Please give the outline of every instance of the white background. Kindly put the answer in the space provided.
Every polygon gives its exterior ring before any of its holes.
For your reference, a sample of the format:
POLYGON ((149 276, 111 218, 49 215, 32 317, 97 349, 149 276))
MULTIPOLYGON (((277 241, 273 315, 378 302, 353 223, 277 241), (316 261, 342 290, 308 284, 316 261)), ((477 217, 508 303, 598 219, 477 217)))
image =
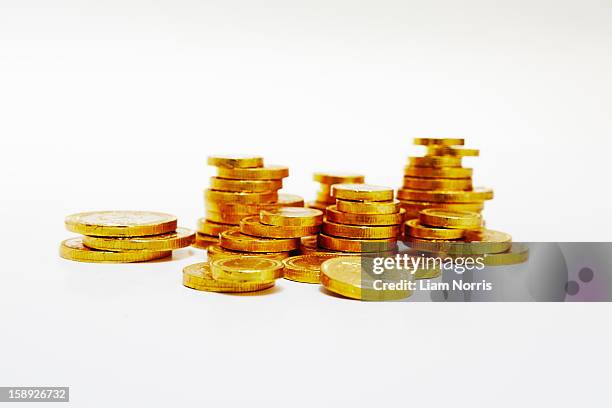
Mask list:
POLYGON ((273 292, 258 296, 226 296, 189 291, 180 285, 182 267, 205 257, 200 250, 180 251, 173 261, 135 265, 93 265, 67 262, 57 256, 58 243, 71 234, 62 229, 64 215, 95 209, 149 209, 175 213, 186 227, 203 214, 202 190, 213 170, 205 168, 205 156, 215 153, 259 153, 272 163, 290 165, 285 191, 313 199, 316 188, 311 173, 326 169, 364 172, 369 183, 399 186, 407 156, 423 152, 410 144, 413 137, 466 137, 468 147, 481 148, 481 157, 465 159, 475 170, 475 184, 493 187, 497 196, 486 208, 487 225, 527 241, 608 241, 611 226, 609 184, 612 123, 612 3, 603 1, 370 1, 56 1, 0 0, 0 173, 3 264, 0 269, 0 385, 70 385, 73 406, 109 406, 114 401, 148 406, 233 404, 326 406, 337 402, 365 405, 392 403, 465 406, 605 406, 611 360, 608 304, 365 304, 327 296, 315 286, 282 281, 273 292))

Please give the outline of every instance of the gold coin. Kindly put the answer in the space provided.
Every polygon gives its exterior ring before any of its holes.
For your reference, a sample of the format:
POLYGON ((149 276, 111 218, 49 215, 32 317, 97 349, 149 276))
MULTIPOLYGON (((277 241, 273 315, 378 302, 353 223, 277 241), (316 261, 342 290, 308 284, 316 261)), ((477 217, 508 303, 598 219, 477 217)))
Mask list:
POLYGON ((240 223, 240 231, 241 233, 257 237, 272 238, 298 238, 318 233, 320 229, 320 225, 310 226, 285 226, 269 225, 261 223, 258 216, 251 216, 242 219, 240 223))
POLYGON ((370 185, 366 184, 336 184, 332 186, 332 196, 338 199, 357 201, 386 201, 394 199, 394 189, 387 187, 370 185))
POLYGON ((139 250, 160 251, 172 250, 186 247, 195 242, 195 232, 189 229, 178 227, 177 231, 158 235, 139 237, 105 237, 83 236, 83 244, 87 247, 100 250, 119 251, 139 250))
POLYGON ((427 156, 453 156, 458 157, 479 156, 479 150, 477 149, 458 148, 445 146, 427 146, 427 156))
POLYGON ((414 138, 414 145, 437 146, 449 146, 464 145, 464 139, 462 138, 414 138))
POLYGON ((318 191, 316 194, 316 201, 319 202, 327 204, 334 204, 336 199, 327 192, 322 191, 318 191))
POLYGON ((421 211, 419 215, 419 222, 424 225, 435 226, 433 227, 456 228, 467 229, 480 228, 482 224, 482 218, 480 214, 474 212, 438 209, 433 208, 421 211))
POLYGON ((396 238, 386 239, 352 239, 329 236, 325 234, 320 234, 318 237, 318 245, 323 248, 336 251, 359 253, 366 252, 370 253, 377 252, 384 252, 393 250, 397 248, 396 238))
POLYGON ((465 233, 465 230, 459 229, 438 228, 421 225, 417 219, 407 220, 405 224, 405 234, 412 237, 428 239, 458 239, 463 237, 465 233))
POLYGON ((206 235, 217 236, 222 232, 235 227, 234 225, 231 225, 213 222, 204 218, 200 218, 198 221, 198 227, 197 232, 201 233, 206 235))
POLYGON ((192 244, 192 246, 200 249, 206 249, 210 247, 211 245, 215 245, 219 243, 219 238, 218 236, 214 236, 202 234, 198 232, 196 232, 196 236, 194 244, 192 244))
POLYGON ((300 246, 299 250, 300 254, 307 254, 316 252, 320 251, 317 241, 319 236, 315 235, 311 236, 301 237, 300 242, 300 246))
POLYGON ((205 192, 205 199, 208 201, 219 202, 226 202, 244 204, 249 204, 272 203, 278 199, 278 195, 275 191, 271 191, 259 193, 241 192, 229 192, 206 189, 205 192))
POLYGON ((394 214, 399 213, 400 207, 400 203, 398 200, 386 201, 371 201, 373 202, 365 201, 361 202, 357 201, 347 201, 338 199, 335 206, 338 211, 347 213, 364 214, 394 214))
POLYGON ((226 156, 209 156, 207 160, 207 164, 212 166, 228 168, 257 168, 262 167, 264 162, 262 157, 257 156, 239 155, 230 155, 226 156))
POLYGON ((409 157, 409 165, 417 167, 461 167, 462 157, 444 156, 426 156, 424 157, 409 157))
POLYGON ((237 192, 250 192, 261 193, 275 191, 282 188, 282 180, 241 180, 225 179, 217 177, 210 177, 210 189, 215 190, 237 192))
POLYGON ((318 172, 314 174, 314 181, 324 184, 330 185, 334 184, 353 183, 357 184, 364 183, 365 179, 365 175, 354 173, 330 172, 318 172))
POLYGON ((433 168, 435 167, 421 167, 407 166, 405 169, 405 176, 411 177, 428 178, 439 178, 460 179, 471 178, 473 171, 471 168, 455 167, 433 168))
POLYGON ((271 210, 262 210, 260 213, 260 220, 263 224, 281 226, 301 226, 305 227, 312 226, 317 226, 321 224, 323 220, 323 212, 319 210, 301 207, 285 207, 271 210))
POLYGON ((263 257, 271 259, 282 260, 290 256, 290 251, 282 252, 273 252, 269 253, 261 252, 257 253, 229 250, 224 248, 219 245, 210 245, 207 249, 207 253, 208 261, 212 261, 220 258, 234 256, 254 256, 263 257))
POLYGON ((61 241, 59 253, 62 258, 75 261, 99 263, 125 263, 149 261, 167 257, 172 255, 172 251, 117 251, 97 250, 86 247, 83 243, 82 237, 75 237, 61 241))
POLYGON ((256 215, 263 209, 272 209, 284 207, 304 207, 304 201, 302 197, 290 194, 278 194, 278 201, 272 203, 250 204, 244 204, 225 202, 206 201, 207 209, 215 212, 241 214, 256 215))
POLYGON ((442 240, 426 242, 417 238, 409 238, 408 240, 413 248, 425 251, 436 252, 444 252, 450 254, 478 255, 483 254, 490 254, 506 252, 511 248, 512 244, 510 235, 502 232, 490 230, 482 229, 480 230, 466 230, 463 239, 459 241, 450 241, 442 242, 442 240))
POLYGON ((415 190, 444 190, 448 191, 459 190, 472 190, 472 182, 471 178, 461 179, 440 179, 428 178, 406 177, 404 179, 403 188, 415 190))
POLYGON ((258 291, 270 288, 275 285, 275 281, 271 280, 267 282, 245 282, 226 280, 222 280, 214 279, 208 262, 203 262, 187 266, 183 270, 183 285, 190 288, 198 290, 214 292, 225 292, 234 293, 258 291))
POLYGON ((451 249, 452 249, 458 246, 465 245, 461 240, 435 239, 428 239, 412 237, 406 237, 404 244, 410 248, 416 250, 425 252, 440 253, 451 253, 451 249))
POLYGON ((214 211, 206 210, 205 215, 206 213, 206 220, 216 223, 229 225, 231 226, 235 226, 239 225, 241 219, 245 217, 253 215, 254 214, 242 214, 227 212, 223 213, 214 211))
POLYGON ((239 229, 231 229, 220 234, 220 245, 224 248, 232 250, 250 252, 284 252, 293 250, 299 248, 299 239, 275 239, 256 237, 240 233, 239 229))
POLYGON ((168 214, 156 212, 138 211, 98 211, 73 214, 66 217, 65 222, 66 228, 70 231, 85 235, 119 237, 132 236, 158 235, 176 230, 177 224, 177 220, 175 216, 168 214))
POLYGON ((236 256, 232 257, 226 257, 215 259, 210 264, 210 268, 214 279, 247 282, 266 282, 283 277, 283 262, 269 258, 252 256, 251 257, 236 256))
POLYGON ((405 210, 400 208, 399 212, 390 214, 367 214, 343 212, 337 210, 335 205, 327 207, 325 215, 327 220, 336 223, 354 225, 397 225, 402 223, 404 219, 405 210))
POLYGON ((322 263, 321 268, 320 279, 323 286, 328 290, 348 298, 360 300, 396 300, 405 298, 411 295, 411 291, 407 289, 393 290, 377 290, 372 280, 367 273, 362 271, 362 261, 361 257, 349 257, 343 256, 330 259, 322 263))
POLYGON ((317 201, 307 202, 307 207, 310 208, 317 209, 322 211, 326 209, 330 204, 317 201))
POLYGON ((219 167, 217 170, 217 176, 221 178, 243 180, 275 180, 284 178, 289 176, 289 169, 284 166, 265 166, 267 167, 251 168, 227 168, 219 167))
POLYGON ((413 190, 402 189, 398 190, 398 198, 403 200, 416 201, 439 202, 466 203, 480 202, 485 200, 489 200, 493 198, 493 189, 477 187, 469 191, 435 191, 413 190))
POLYGON ((493 266, 512 265, 526 262, 529 257, 529 249, 528 245, 521 243, 513 243, 507 251, 499 253, 485 254, 483 256, 483 263, 488 266, 493 266))
POLYGON ((339 224, 327 221, 325 221, 322 226, 322 232, 327 235, 338 237, 350 238, 371 239, 396 238, 401 232, 399 225, 381 226, 372 226, 350 225, 339 224))
POLYGON ((479 212, 483 210, 484 206, 483 202, 475 203, 436 203, 432 202, 410 201, 400 200, 401 205, 406 211, 406 217, 410 218, 414 218, 418 217, 420 211, 429 208, 434 208, 454 210, 461 210, 475 212, 479 212))
POLYGON ((294 281, 306 283, 320 283, 320 275, 321 265, 324 261, 341 255, 328 253, 316 253, 318 254, 300 255, 291 257, 284 260, 284 278, 294 281))

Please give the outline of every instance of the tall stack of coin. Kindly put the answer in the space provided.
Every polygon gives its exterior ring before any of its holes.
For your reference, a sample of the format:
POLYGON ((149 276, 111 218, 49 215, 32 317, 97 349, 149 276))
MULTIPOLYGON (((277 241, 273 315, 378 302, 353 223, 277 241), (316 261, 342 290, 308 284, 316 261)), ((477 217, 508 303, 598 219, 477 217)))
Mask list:
POLYGON ((189 246, 195 241, 195 233, 189 229, 177 227, 177 220, 175 216, 163 213, 140 211, 99 211, 73 214, 66 217, 65 222, 66 228, 70 231, 82 234, 84 236, 67 239, 60 244, 60 256, 66 259, 84 262, 115 263, 140 262, 163 258, 171 255, 173 250, 189 246))
POLYGON ((418 217, 419 211, 428 208, 442 208, 452 210, 462 210, 480 213, 484 207, 483 202, 493 198, 493 190, 486 188, 474 188, 472 182, 473 169, 462 167, 462 158, 468 156, 479 156, 479 150, 460 147, 464 144, 464 139, 446 138, 415 138, 414 144, 426 146, 428 152, 422 157, 409 157, 409 162, 405 169, 403 188, 398 190, 397 197, 400 201, 407 214, 407 219, 418 217))
POLYGON ((326 218, 322 226, 322 231, 318 238, 318 246, 333 251, 360 253, 371 252, 382 252, 395 249, 397 240, 401 232, 401 224, 404 218, 404 212, 400 207, 399 201, 394 199, 394 190, 388 187, 376 186, 364 184, 333 184, 332 189, 332 195, 336 200, 336 204, 328 207, 326 211, 326 218))
POLYGON ((313 177, 315 181, 320 183, 320 188, 317 193, 316 200, 308 203, 308 207, 324 210, 330 205, 335 204, 335 199, 332 195, 331 190, 332 185, 337 184, 363 184, 365 181, 365 176, 360 174, 352 173, 320 172, 316 172, 313 177))
POLYGON ((228 292, 232 293, 259 291, 271 288, 275 285, 275 280, 283 276, 283 263, 278 260, 254 256, 228 256, 205 262, 189 265, 183 269, 183 284, 187 287, 198 290, 213 292, 228 292))
POLYGON ((261 209, 272 209, 286 206, 303 207, 304 202, 301 197, 293 195, 279 194, 278 190, 282 188, 283 179, 289 175, 288 167, 278 166, 264 166, 263 158, 258 156, 209 156, 208 164, 217 168, 217 175, 210 178, 210 188, 205 191, 206 217, 198 220, 198 232, 196 238, 196 246, 203 248, 219 243, 219 234, 230 229, 239 226, 241 220, 246 217, 259 214, 261 209))
POLYGON ((268 258, 283 259, 291 255, 291 251, 298 249, 301 237, 310 236, 319 232, 323 217, 321 210, 299 207, 282 207, 274 209, 262 209, 259 216, 250 216, 243 218, 240 222, 240 227, 223 231, 220 235, 220 245, 209 247, 209 258, 223 257, 232 254, 261 254, 268 258))

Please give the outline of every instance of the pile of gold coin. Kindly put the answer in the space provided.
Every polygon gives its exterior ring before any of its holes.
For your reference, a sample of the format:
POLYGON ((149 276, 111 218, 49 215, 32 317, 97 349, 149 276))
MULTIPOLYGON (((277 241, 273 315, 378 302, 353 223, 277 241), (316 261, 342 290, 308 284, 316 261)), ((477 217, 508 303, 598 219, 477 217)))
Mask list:
POLYGON ((271 288, 275 285, 275 281, 283 276, 283 265, 282 261, 256 256, 227 256, 207 262, 197 263, 183 268, 183 282, 184 286, 197 290, 213 292, 223 292, 234 293, 259 291, 271 288))
POLYGON ((327 207, 325 220, 322 225, 321 233, 318 238, 318 246, 327 250, 356 253, 384 252, 396 249, 396 243, 401 234, 401 225, 404 219, 404 211, 400 207, 400 202, 394 199, 394 190, 388 187, 376 186, 364 184, 333 184, 332 189, 332 195, 336 200, 335 204, 327 207))
POLYGON ((208 164, 217 168, 217 175, 210 178, 210 188, 204 192, 206 210, 205 217, 198 220, 198 225, 195 246, 203 249, 219 243, 219 234, 239 226, 242 219, 246 217, 259 215, 260 211, 264 209, 275 209, 281 207, 304 207, 304 202, 301 197, 287 194, 279 194, 278 190, 282 188, 284 178, 290 174, 288 168, 283 166, 264 166, 264 158, 257 156, 208 156, 208 164))
POLYGON ((314 181, 320 183, 320 188, 317 193, 316 200, 308 203, 308 207, 324 210, 330 205, 335 204, 335 199, 332 195, 331 190, 333 184, 363 184, 365 181, 365 176, 360 174, 350 173, 340 173, 318 172, 314 174, 314 181))
POLYGON ((123 263, 148 261, 167 257, 171 255, 173 250, 189 246, 195 241, 195 233, 189 229, 177 227, 177 220, 175 216, 163 213, 140 211, 100 211, 73 214, 66 217, 65 222, 67 230, 84 235, 64 240, 60 245, 60 256, 66 259, 85 262, 112 263, 123 263))
POLYGON ((464 139, 446 138, 414 138, 414 144, 425 146, 427 151, 424 157, 409 157, 409 162, 405 169, 403 187, 398 190, 397 197, 405 210, 407 218, 416 218, 421 210, 429 208, 441 208, 453 210, 462 210, 480 213, 484 207, 484 201, 493 199, 493 190, 486 188, 474 188, 472 182, 473 169, 462 167, 462 161, 463 157, 480 155, 478 150, 463 148, 464 139))

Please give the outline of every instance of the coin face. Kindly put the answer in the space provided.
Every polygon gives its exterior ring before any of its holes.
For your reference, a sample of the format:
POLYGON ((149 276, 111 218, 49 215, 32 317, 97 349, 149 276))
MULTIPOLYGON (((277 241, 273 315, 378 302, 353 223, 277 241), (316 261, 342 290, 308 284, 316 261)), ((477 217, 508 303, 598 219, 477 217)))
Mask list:
POLYGON ((449 146, 464 145, 464 138, 414 138, 414 145, 420 145, 431 146, 429 145, 438 146, 449 146))
POLYGON ((241 282, 237 281, 214 279, 209 263, 203 262, 187 266, 183 270, 183 285, 190 288, 198 290, 214 292, 229 292, 233 293, 259 291, 273 287, 276 284, 274 280, 266 282, 241 282))
POLYGON ((87 246, 91 248, 103 250, 147 250, 151 251, 172 250, 186 247, 195 242, 195 232, 186 228, 178 228, 173 232, 158 235, 139 237, 106 237, 84 236, 83 243, 87 246))
POLYGON ((443 209, 431 208, 420 211, 419 220, 421 224, 437 227, 454 228, 465 228, 467 229, 480 227, 482 223, 482 219, 479 213, 464 211, 456 211, 443 209))
POLYGON ((260 219, 262 223, 270 225, 285 226, 316 226, 321 224, 323 219, 323 212, 316 209, 301 207, 280 207, 282 208, 267 210, 262 210, 260 213, 260 219))
POLYGON ((213 156, 209 156, 207 160, 208 165, 219 167, 234 168, 245 168, 262 167, 264 164, 263 158, 259 156, 243 155, 217 155, 213 156))
POLYGON ((271 166, 252 168, 232 168, 218 167, 217 172, 218 177, 230 179, 259 180, 275 180, 284 178, 289 176, 289 170, 287 166, 269 165, 271 166))
POLYGON ((268 258, 254 256, 250 257, 234 256, 232 257, 225 257, 216 259, 211 262, 211 270, 214 278, 219 279, 235 280, 240 281, 270 281, 282 277, 283 262, 268 258))
POLYGON ((65 223, 68 230, 86 235, 103 236, 133 236, 156 235, 173 231, 176 229, 177 220, 175 216, 168 214, 156 212, 140 211, 97 211, 73 214, 66 217, 65 223))
POLYGON ((314 174, 314 180, 320 183, 329 185, 333 184, 346 183, 364 183, 365 179, 364 175, 356 173, 334 172, 318 172, 314 174))
POLYGON ((439 228, 421 225, 418 219, 413 219, 405 222, 406 227, 405 230, 407 236, 427 239, 457 239, 461 238, 465 235, 465 231, 461 229, 439 228))

